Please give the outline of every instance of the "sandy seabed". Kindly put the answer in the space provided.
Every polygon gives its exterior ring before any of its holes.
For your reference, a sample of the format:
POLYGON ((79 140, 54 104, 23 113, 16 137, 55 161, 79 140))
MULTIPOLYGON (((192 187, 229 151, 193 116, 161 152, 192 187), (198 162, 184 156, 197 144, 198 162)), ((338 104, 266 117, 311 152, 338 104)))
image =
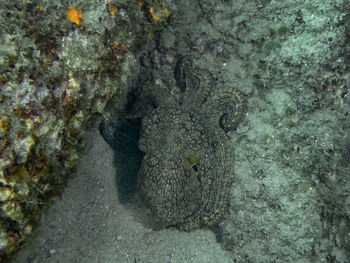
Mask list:
POLYGON ((114 155, 113 149, 105 142, 97 130, 94 130, 88 139, 84 156, 79 163, 77 173, 69 182, 67 187, 61 197, 52 204, 39 224, 34 230, 32 235, 26 242, 24 246, 10 262, 15 263, 39 263, 44 262, 51 263, 82 262, 87 263, 108 262, 124 263, 191 262, 232 262, 229 252, 225 251, 217 241, 213 232, 207 229, 197 230, 189 233, 177 231, 176 229, 154 230, 147 214, 138 201, 122 204, 118 201, 118 191, 116 183, 116 170, 113 163, 114 155))

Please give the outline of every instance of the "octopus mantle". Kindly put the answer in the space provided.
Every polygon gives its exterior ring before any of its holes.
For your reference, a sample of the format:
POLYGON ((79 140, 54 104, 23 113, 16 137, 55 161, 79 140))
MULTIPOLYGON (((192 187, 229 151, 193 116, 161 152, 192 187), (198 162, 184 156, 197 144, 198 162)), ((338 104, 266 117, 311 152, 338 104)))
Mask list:
MULTIPOLYGON (((213 89, 213 79, 210 73, 205 70, 194 68, 189 59, 181 59, 176 67, 175 76, 178 85, 183 92, 181 103, 165 104, 150 110, 142 117, 142 121, 139 144, 139 149, 145 153, 138 176, 138 186, 142 199, 151 210, 156 220, 163 226, 175 226, 184 230, 191 230, 205 225, 212 226, 217 224, 223 216, 229 202, 230 188, 234 178, 234 154, 226 133, 235 130, 244 114, 245 100, 239 92, 231 88, 213 89)), ((157 97, 154 101, 161 101, 162 97, 157 97)))

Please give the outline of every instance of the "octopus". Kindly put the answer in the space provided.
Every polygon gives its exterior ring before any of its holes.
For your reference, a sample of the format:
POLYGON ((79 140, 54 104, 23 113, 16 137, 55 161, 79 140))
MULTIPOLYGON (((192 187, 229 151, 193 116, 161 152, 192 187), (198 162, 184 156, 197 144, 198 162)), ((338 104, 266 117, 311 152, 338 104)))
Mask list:
POLYGON ((163 227, 173 226, 179 229, 188 231, 205 226, 217 226, 222 219, 230 201, 230 189, 234 179, 234 153, 228 137, 227 133, 235 130, 245 115, 246 102, 244 96, 238 91, 231 87, 221 88, 214 88, 215 82, 211 73, 206 70, 194 67, 190 58, 184 57, 177 62, 174 73, 180 96, 174 102, 158 103, 166 99, 166 96, 159 96, 153 100, 158 102, 156 106, 145 111, 142 117, 138 147, 144 154, 138 176, 138 190, 142 199, 151 211, 156 221, 163 227))

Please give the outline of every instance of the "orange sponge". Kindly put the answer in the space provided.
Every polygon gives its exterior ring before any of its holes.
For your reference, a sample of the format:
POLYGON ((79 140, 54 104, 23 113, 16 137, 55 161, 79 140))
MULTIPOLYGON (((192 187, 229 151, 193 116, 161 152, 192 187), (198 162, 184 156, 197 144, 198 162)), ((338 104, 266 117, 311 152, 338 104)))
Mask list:
POLYGON ((78 10, 75 8, 70 8, 67 12, 67 18, 72 22, 77 24, 78 25, 80 24, 80 20, 81 20, 83 16, 83 12, 78 10))

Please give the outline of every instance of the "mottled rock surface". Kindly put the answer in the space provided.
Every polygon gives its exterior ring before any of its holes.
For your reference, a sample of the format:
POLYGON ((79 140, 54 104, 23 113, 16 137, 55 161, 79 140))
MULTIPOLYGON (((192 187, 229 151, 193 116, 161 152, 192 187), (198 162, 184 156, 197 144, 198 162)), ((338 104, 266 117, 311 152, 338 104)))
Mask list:
MULTIPOLYGON (((216 225, 223 216, 229 201, 230 187, 234 179, 233 159, 233 152, 225 132, 235 129, 244 115, 245 101, 241 94, 230 87, 222 89, 215 89, 212 75, 205 70, 193 67, 190 59, 184 58, 179 61, 175 69, 175 78, 181 91, 177 101, 149 110, 142 120, 139 148, 146 153, 142 162, 138 182, 141 195, 147 205, 151 210, 156 220, 163 226, 175 226, 181 229, 190 230, 205 225, 216 225)), ((154 101, 160 101, 159 97, 154 101)), ((151 98, 144 94, 147 99, 151 98)))

